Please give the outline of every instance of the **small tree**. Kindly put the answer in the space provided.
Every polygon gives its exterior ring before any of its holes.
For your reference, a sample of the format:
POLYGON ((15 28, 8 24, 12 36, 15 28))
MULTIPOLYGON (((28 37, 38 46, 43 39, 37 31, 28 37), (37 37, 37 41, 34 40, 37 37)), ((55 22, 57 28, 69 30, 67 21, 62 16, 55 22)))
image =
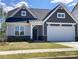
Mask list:
POLYGON ((0 33, 0 41, 5 41, 6 37, 6 26, 7 26, 5 22, 5 21, 7 14, 8 13, 4 12, 4 7, 2 5, 0 8, 0 18, 2 19, 1 26, 2 27, 0 33), (4 38, 4 39, 3 40, 3 38, 4 38))

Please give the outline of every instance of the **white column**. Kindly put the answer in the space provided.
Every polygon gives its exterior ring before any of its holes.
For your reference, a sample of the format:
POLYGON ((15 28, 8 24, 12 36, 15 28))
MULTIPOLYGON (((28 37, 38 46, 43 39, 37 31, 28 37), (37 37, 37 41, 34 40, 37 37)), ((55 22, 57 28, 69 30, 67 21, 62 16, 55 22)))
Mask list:
POLYGON ((42 28, 43 32, 43 37, 44 35, 44 23, 42 26, 43 30, 42 28))
POLYGON ((34 25, 31 24, 31 38, 32 40, 33 33, 33 29, 34 25))
POLYGON ((31 40, 32 38, 32 24, 31 26, 31 40))

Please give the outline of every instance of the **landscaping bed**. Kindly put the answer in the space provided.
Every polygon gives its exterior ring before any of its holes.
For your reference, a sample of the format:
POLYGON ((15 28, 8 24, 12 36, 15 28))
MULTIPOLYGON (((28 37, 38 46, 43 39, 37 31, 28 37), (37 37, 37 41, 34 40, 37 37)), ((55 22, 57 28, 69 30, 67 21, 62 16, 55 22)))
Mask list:
POLYGON ((10 55, 4 55, 0 56, 0 59, 24 59, 33 58, 46 57, 52 57, 65 56, 78 56, 78 51, 70 51, 66 52, 62 51, 63 52, 52 52, 40 53, 34 53, 26 54, 22 54, 10 55))
POLYGON ((0 51, 4 51, 5 49, 5 51, 10 50, 21 50, 34 49, 48 49, 61 48, 70 48, 70 47, 59 44, 53 43, 52 42, 46 43, 34 43, 22 42, 15 42, 7 43, 3 42, 2 44, 0 41, 0 51))

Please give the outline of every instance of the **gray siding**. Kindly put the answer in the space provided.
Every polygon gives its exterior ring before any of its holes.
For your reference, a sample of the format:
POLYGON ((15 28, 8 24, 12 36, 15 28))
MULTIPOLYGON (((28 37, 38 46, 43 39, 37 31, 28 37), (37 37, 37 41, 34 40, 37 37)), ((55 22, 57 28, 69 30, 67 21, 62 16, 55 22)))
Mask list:
MULTIPOLYGON (((43 20, 46 16, 50 10, 49 9, 37 9, 37 8, 29 8, 32 13, 38 18, 37 20, 43 20)), ((16 8, 8 12, 8 15, 7 16, 9 18, 9 16, 11 16, 14 12, 17 11, 19 8, 16 8)), ((18 15, 19 17, 20 15, 18 15)), ((26 8, 26 7, 25 7, 26 8)), ((24 9, 25 10, 25 9, 24 9)), ((26 10, 27 11, 27 10, 26 10)), ((20 14, 20 13, 19 13, 20 14)))
MULTIPOLYGON (((46 22, 58 22, 61 23, 59 22, 64 23, 75 23, 75 22, 69 14, 63 9, 61 9, 59 8, 58 10, 54 12, 50 18, 44 23, 44 36, 47 36, 47 26, 46 22), (65 13, 66 18, 64 19, 57 18, 57 12, 60 12, 65 13)), ((52 12, 52 9, 49 13, 49 16, 51 11, 51 14, 54 10, 52 12)))
POLYGON ((27 9, 22 9, 20 10, 12 17, 17 18, 35 18, 31 15, 30 11, 29 13, 27 9), (21 11, 26 11, 27 15, 26 13, 26 16, 21 16, 21 11))
POLYGON ((76 24, 75 27, 75 37, 76 35, 75 40, 76 41, 78 41, 78 24, 76 24))
POLYGON ((69 14, 63 9, 60 9, 60 8, 53 14, 52 15, 47 21, 50 22, 57 22, 70 23, 75 23, 75 22, 69 14), (60 12, 65 13, 66 18, 64 19, 57 18, 57 12, 60 12))

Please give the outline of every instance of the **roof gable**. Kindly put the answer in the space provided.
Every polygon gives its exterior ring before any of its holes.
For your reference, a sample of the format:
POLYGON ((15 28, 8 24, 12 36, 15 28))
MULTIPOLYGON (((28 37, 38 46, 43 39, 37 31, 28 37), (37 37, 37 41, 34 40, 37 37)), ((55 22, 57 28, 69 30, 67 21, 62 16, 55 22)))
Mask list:
POLYGON ((27 12, 27 16, 24 17, 28 17, 28 16, 36 18, 36 16, 31 12, 29 8, 28 8, 24 5, 22 5, 22 6, 16 9, 16 11, 9 17, 23 17, 21 15, 21 11, 26 11, 27 12))
POLYGON ((43 23, 44 23, 48 20, 52 20, 54 22, 64 22, 65 23, 66 22, 71 23, 78 22, 76 20, 72 15, 66 8, 64 5, 64 4, 61 3, 57 5, 54 9, 49 12, 46 18, 45 18, 43 23), (68 18, 62 20, 60 19, 58 20, 57 16, 57 12, 58 12, 66 13, 66 17, 68 18))
POLYGON ((70 12, 72 13, 76 10, 74 9, 78 9, 78 2, 74 7, 72 11, 70 12))
POLYGON ((37 20, 43 21, 43 20, 50 11, 49 9, 40 9, 34 8, 30 8, 31 12, 38 18, 37 20))
POLYGON ((78 2, 74 7, 71 13, 72 13, 73 17, 74 15, 75 17, 78 22, 78 2))
POLYGON ((31 10, 25 7, 27 6, 23 5, 22 6, 15 9, 9 12, 9 13, 7 13, 11 15, 6 19, 6 22, 16 22, 23 21, 32 20, 36 20, 38 18, 30 11, 31 10), (26 11, 26 16, 22 16, 21 13, 22 11, 26 11), (10 13, 10 12, 11 12, 12 13, 10 13))
MULTIPOLYGON (((50 11, 49 9, 43 9, 33 8, 29 8, 30 11, 32 11, 30 12, 34 14, 37 19, 37 20, 42 21, 45 17, 50 11)), ((8 12, 7 17, 7 18, 11 18, 13 21, 13 18, 10 16, 14 13, 16 13, 14 12, 19 10, 19 6, 18 8, 16 8, 8 12)), ((20 8, 20 10, 21 10, 21 9, 20 8)), ((24 17, 23 16, 23 18, 24 18, 24 17)), ((20 17, 20 19, 21 19, 21 18, 20 17)), ((23 19, 22 18, 22 20, 23 20, 23 19)), ((15 21, 16 20, 14 20, 14 21, 15 21)))

